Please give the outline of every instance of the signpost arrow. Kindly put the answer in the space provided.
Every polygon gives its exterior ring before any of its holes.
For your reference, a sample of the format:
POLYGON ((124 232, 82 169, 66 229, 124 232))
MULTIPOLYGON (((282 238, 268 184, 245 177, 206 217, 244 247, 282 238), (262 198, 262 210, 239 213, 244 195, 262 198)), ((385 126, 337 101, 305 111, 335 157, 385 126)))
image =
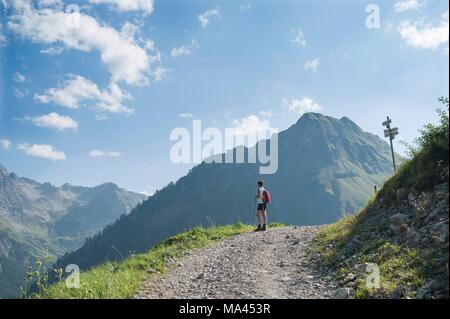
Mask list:
POLYGON ((399 133, 399 132, 398 128, 391 128, 390 125, 392 122, 392 120, 388 117, 387 116, 387 120, 381 124, 387 128, 384 132, 385 137, 388 137, 390 141, 392 156, 393 164, 394 168, 394 172, 396 172, 395 154, 394 151, 393 145, 393 141, 395 138, 399 133))
POLYGON ((392 122, 391 118, 390 120, 388 116, 388 120, 382 123, 383 126, 387 126, 391 124, 392 122))

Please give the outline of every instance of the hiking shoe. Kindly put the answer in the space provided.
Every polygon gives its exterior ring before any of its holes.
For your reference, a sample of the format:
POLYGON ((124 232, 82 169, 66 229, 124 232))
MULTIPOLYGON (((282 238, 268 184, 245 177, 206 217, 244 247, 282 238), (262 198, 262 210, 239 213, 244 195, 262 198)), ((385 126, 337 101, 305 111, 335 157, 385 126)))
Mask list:
POLYGON ((265 223, 262 228, 262 231, 266 231, 267 229, 267 227, 265 223))
POLYGON ((262 228, 260 224, 257 226, 257 229, 255 229, 255 233, 256 232, 262 231, 262 228))

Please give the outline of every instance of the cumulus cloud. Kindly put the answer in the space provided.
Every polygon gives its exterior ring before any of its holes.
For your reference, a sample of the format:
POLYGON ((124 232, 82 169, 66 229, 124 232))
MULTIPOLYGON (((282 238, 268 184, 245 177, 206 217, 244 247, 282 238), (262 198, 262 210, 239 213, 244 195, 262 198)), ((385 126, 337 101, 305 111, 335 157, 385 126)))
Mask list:
POLYGON ((306 70, 310 70, 314 73, 316 73, 318 68, 320 64, 320 58, 318 58, 308 61, 307 60, 304 66, 305 71, 306 70))
POLYGON ((117 84, 113 83, 110 86, 108 90, 101 90, 96 84, 81 76, 77 75, 69 75, 67 79, 60 88, 50 88, 43 94, 36 94, 34 98, 38 102, 46 104, 51 103, 68 108, 77 109, 81 107, 90 105, 94 106, 96 110, 114 113, 122 113, 129 114, 133 113, 133 109, 125 107, 122 104, 124 100, 132 100, 131 96, 126 92, 122 91, 117 84))
POLYGON ((152 13, 154 9, 154 0, 89 0, 90 3, 95 4, 106 4, 113 5, 117 10, 122 11, 143 11, 146 16, 152 13))
POLYGON ((0 139, 0 144, 1 148, 3 148, 5 150, 9 150, 12 146, 12 142, 10 140, 4 139, 0 139))
POLYGON ((112 81, 124 81, 129 84, 136 85, 144 85, 149 83, 148 74, 151 74, 150 67, 160 62, 159 56, 152 56, 145 47, 141 47, 135 39, 126 32, 122 33, 110 26, 102 24, 92 17, 82 13, 67 13, 56 7, 41 9, 34 8, 32 2, 17 0, 3 0, 12 11, 7 24, 8 28, 13 32, 33 42, 41 44, 66 46, 65 48, 79 50, 85 52, 98 51, 103 62, 112 76, 112 81))
POLYGON ((17 149, 22 151, 26 154, 30 156, 35 157, 46 159, 54 161, 58 161, 65 160, 66 156, 64 152, 58 151, 52 146, 50 145, 37 145, 39 144, 30 145, 27 143, 23 143, 25 144, 18 144, 17 149))
POLYGON ((303 47, 306 47, 307 45, 306 39, 305 39, 303 31, 301 28, 295 29, 296 28, 292 28, 291 31, 292 35, 291 42, 294 43, 295 43, 303 47))
POLYGON ((302 97, 298 99, 289 99, 285 98, 283 99, 283 103, 284 107, 288 109, 290 111, 298 114, 301 115, 308 112, 317 112, 322 110, 322 107, 315 101, 311 98, 307 97, 302 97))
POLYGON ((14 95, 19 99, 20 99, 24 98, 27 94, 27 91, 23 91, 17 88, 14 88, 13 93, 14 91, 14 95))
POLYGON ((92 157, 122 157, 122 153, 114 151, 107 151, 97 150, 93 150, 88 154, 92 157))
POLYGON ((61 54, 64 50, 62 47, 51 47, 47 49, 43 49, 39 52, 46 55, 54 56, 52 55, 57 55, 61 54))
POLYGON ((78 123, 69 116, 63 116, 56 113, 50 113, 50 114, 32 117, 27 117, 26 120, 32 122, 35 126, 54 129, 58 131, 71 130, 78 130, 78 123))
POLYGON ((26 81, 26 76, 21 74, 22 73, 16 72, 15 72, 13 76, 13 81, 16 83, 25 83, 26 81))
POLYGON ((271 129, 270 125, 270 121, 267 119, 262 119, 256 115, 251 115, 247 117, 242 119, 237 119, 233 120, 233 131, 235 135, 254 135, 258 134, 258 132, 262 131, 266 131, 271 129))
POLYGON ((192 40, 191 44, 187 46, 183 46, 171 49, 171 56, 175 58, 181 56, 187 56, 191 54, 193 48, 195 48, 199 46, 197 41, 195 40, 196 39, 192 40))
POLYGON ((210 10, 209 10, 197 16, 198 20, 203 28, 205 29, 210 24, 210 20, 214 18, 220 18, 220 12, 218 8, 210 10))
POLYGON ((402 22, 398 28, 398 32, 408 45, 418 48, 425 49, 437 50, 443 45, 448 44, 449 38, 449 15, 446 11, 441 17, 441 21, 435 26, 430 23, 426 23, 423 21, 415 21, 417 22, 406 21, 402 22))
POLYGON ((413 10, 420 10, 424 5, 418 0, 406 0, 402 1, 399 1, 394 4, 394 8, 396 12, 401 12, 413 10))

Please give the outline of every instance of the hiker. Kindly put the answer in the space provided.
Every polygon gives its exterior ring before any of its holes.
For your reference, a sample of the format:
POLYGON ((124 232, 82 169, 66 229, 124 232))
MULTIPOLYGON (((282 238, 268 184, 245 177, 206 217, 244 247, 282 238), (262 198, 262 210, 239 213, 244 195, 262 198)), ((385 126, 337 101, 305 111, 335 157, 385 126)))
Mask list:
POLYGON ((254 231, 266 231, 267 229, 267 206, 270 202, 270 195, 268 191, 264 188, 264 182, 262 181, 258 181, 257 186, 257 192, 255 196, 255 198, 257 205, 257 213, 258 225, 256 230, 254 231), (263 217, 263 221, 264 223, 262 227, 261 225, 261 217, 263 217))

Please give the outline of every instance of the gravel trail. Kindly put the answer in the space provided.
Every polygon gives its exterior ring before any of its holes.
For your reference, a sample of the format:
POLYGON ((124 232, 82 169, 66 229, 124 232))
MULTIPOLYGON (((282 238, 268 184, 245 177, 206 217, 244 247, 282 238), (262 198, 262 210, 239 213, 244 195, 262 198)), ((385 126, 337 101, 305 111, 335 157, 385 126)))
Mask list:
POLYGON ((173 264, 167 274, 144 282, 136 298, 143 299, 237 299, 241 298, 254 299, 272 298, 277 299, 315 299, 332 298, 336 288, 333 284, 321 278, 315 266, 315 259, 309 249, 313 238, 321 228, 313 225, 312 227, 287 227, 270 229, 266 232, 248 233, 229 238, 212 246, 194 251, 173 264))

